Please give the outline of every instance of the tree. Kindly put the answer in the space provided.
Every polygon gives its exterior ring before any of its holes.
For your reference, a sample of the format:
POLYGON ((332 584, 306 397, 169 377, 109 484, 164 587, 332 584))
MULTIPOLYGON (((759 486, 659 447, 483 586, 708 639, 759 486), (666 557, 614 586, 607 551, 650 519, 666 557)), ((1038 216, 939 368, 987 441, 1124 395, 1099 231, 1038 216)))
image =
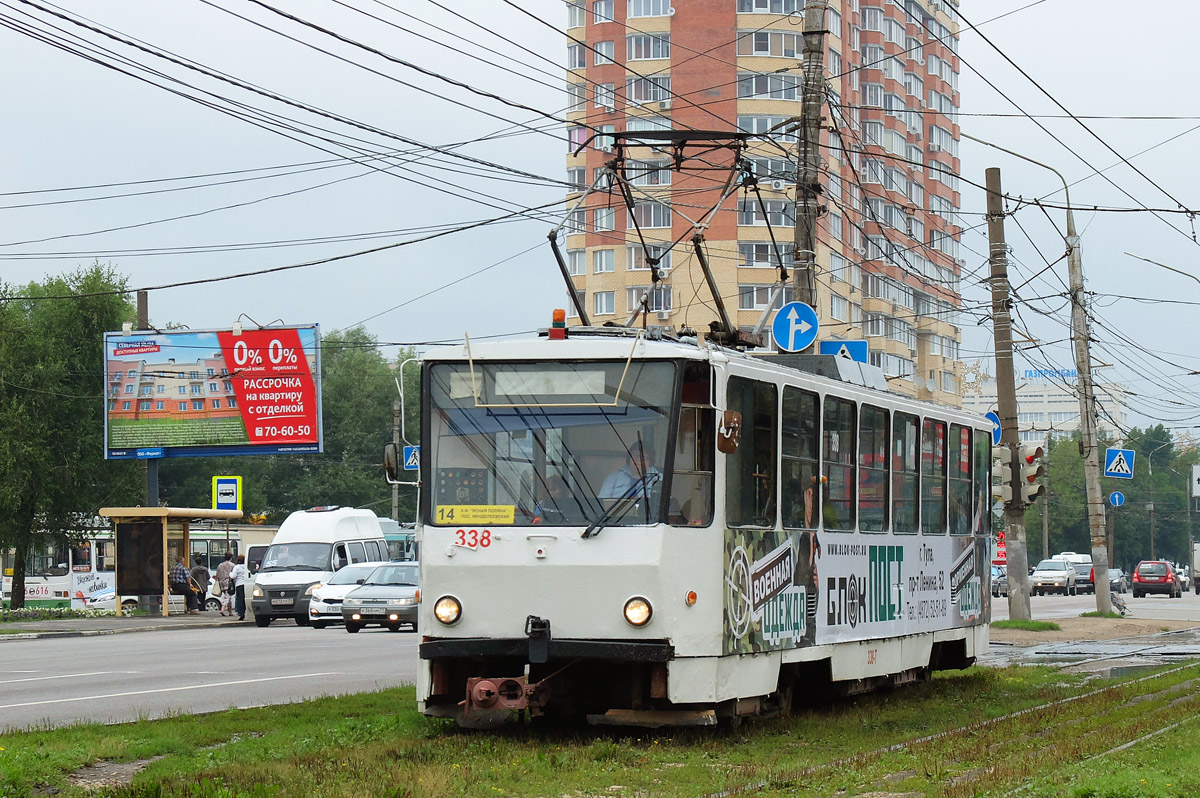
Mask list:
POLYGON ((135 315, 124 291, 126 282, 109 267, 95 264, 89 268, 20 288, 0 284, 0 550, 14 548, 12 607, 25 606, 25 561, 33 545, 65 540, 73 529, 79 529, 94 517, 101 505, 129 503, 139 493, 137 463, 105 461, 103 436, 105 391, 102 337, 135 315))

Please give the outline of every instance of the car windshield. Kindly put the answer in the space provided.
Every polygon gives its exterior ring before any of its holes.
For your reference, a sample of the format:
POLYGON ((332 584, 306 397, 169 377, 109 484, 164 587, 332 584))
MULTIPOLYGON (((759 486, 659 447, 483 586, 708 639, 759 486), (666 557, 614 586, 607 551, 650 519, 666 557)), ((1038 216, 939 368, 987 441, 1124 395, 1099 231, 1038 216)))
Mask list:
POLYGON ((1037 566, 1036 570, 1045 571, 1065 571, 1068 567, 1067 563, 1063 561, 1053 560, 1042 560, 1037 566))
POLYGON ((260 572, 303 570, 323 571, 330 570, 331 554, 332 545, 328 543, 283 543, 271 545, 264 556, 260 572))
POLYGON ((371 565, 353 565, 344 567, 330 578, 326 583, 330 585, 342 585, 357 584, 359 580, 364 580, 380 566, 373 564, 371 565))
POLYGON ((711 516, 711 470, 698 455, 705 431, 690 408, 681 420, 678 446, 667 440, 670 418, 681 413, 676 401, 676 362, 632 362, 621 361, 494 363, 435 363, 429 368, 431 496, 429 510, 431 524, 452 526, 533 524, 586 527, 603 517, 607 526, 657 523, 668 506, 672 516, 683 513, 683 500, 695 497, 690 518, 704 521, 711 516), (675 449, 676 485, 687 492, 677 503, 665 474, 667 451, 675 449))
POLYGON ((1110 579, 1119 579, 1122 574, 1120 569, 1113 568, 1108 570, 1108 575, 1110 579))
POLYGON ((387 585, 416 586, 418 582, 418 566, 411 564, 395 565, 381 566, 375 569, 365 581, 363 585, 387 585))
POLYGON ((1077 564, 1073 564, 1074 569, 1076 570, 1078 574, 1082 576, 1086 576, 1090 574, 1092 567, 1090 564, 1082 563, 1077 564))
POLYGON ((1167 574, 1167 567, 1165 563, 1157 562, 1139 563, 1138 572, 1141 575, 1161 576, 1167 574))

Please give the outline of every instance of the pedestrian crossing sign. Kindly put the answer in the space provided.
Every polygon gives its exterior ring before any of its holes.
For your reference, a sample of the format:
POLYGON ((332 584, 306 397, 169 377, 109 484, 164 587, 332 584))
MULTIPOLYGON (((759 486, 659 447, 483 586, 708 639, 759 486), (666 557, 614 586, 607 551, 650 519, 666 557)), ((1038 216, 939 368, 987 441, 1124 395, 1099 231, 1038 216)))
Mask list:
POLYGON ((1128 479, 1133 479, 1135 451, 1130 449, 1108 448, 1106 452, 1104 472, 1104 476, 1108 477, 1128 479))
POLYGON ((420 446, 405 446, 403 449, 403 470, 419 470, 420 464, 420 446))

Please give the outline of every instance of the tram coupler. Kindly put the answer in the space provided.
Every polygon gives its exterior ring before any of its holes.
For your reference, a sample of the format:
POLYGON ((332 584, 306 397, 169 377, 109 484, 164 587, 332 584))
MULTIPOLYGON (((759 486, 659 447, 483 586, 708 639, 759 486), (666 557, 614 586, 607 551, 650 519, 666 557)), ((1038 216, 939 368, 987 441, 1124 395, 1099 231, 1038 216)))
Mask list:
POLYGON ((526 618, 525 633, 528 638, 528 661, 532 664, 542 664, 547 662, 549 658, 549 646, 551 638, 550 620, 531 615, 526 618))
POLYGON ((467 680, 465 707, 468 715, 474 710, 509 712, 531 707, 540 708, 540 702, 537 695, 538 684, 530 685, 526 676, 519 677, 472 677, 467 680))

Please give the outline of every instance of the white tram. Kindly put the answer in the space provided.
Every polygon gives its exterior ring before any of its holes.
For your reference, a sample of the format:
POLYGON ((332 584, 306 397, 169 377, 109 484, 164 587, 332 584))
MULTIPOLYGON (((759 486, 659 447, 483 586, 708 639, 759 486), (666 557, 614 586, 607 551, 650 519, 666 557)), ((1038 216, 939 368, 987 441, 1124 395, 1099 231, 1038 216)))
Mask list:
POLYGON ((846 692, 926 678, 933 669, 967 667, 987 645, 991 425, 965 412, 888 393, 878 370, 842 359, 789 355, 756 355, 625 328, 571 328, 568 339, 457 345, 429 351, 423 358, 422 493, 417 535, 422 547, 418 700, 423 713, 477 724, 517 710, 568 715, 606 724, 702 724, 786 707, 793 697, 833 688, 846 692), (812 371, 856 372, 858 384, 812 371))

